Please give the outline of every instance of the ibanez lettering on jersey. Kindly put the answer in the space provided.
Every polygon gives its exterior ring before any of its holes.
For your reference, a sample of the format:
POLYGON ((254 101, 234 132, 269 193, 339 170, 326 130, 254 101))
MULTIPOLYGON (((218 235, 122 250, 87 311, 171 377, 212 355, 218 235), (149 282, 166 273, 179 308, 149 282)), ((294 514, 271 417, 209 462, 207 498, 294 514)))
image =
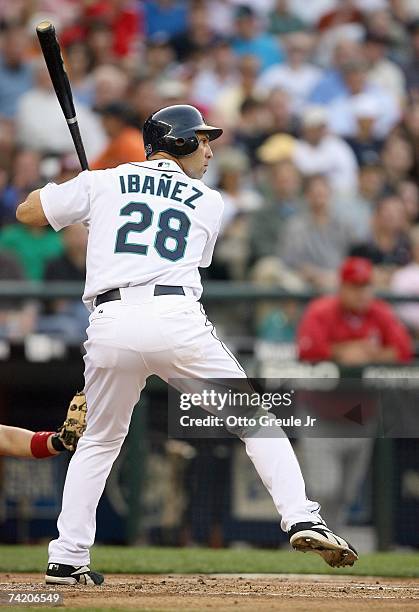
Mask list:
POLYGON ((192 209, 196 209, 195 201, 204 194, 197 188, 181 181, 173 181, 171 176, 165 174, 158 178, 148 175, 130 174, 126 176, 122 175, 119 176, 121 194, 141 193, 143 194, 166 198, 185 205, 192 209))

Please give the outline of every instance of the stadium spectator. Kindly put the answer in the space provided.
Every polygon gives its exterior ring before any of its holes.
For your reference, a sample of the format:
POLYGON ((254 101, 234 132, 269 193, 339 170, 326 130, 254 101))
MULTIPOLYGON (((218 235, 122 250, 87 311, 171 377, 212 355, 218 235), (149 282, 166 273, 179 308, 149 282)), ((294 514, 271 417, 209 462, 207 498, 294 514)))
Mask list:
POLYGON ((258 80, 257 86, 269 93, 275 89, 282 89, 289 95, 294 112, 298 114, 302 111, 310 93, 318 83, 322 76, 322 71, 309 61, 312 52, 313 42, 311 35, 301 32, 287 35, 285 44, 286 60, 279 65, 273 65, 262 72, 258 80))
POLYGON ((274 64, 281 63, 284 59, 284 54, 278 40, 273 36, 267 33, 263 32, 260 20, 252 7, 248 5, 242 5, 237 8, 235 22, 236 33, 233 39, 233 48, 236 53, 241 56, 246 55, 253 55, 258 58, 261 72, 274 64))
POLYGON ((63 248, 61 236, 57 234, 49 227, 36 228, 28 227, 18 224, 14 224, 6 226, 0 230, 0 248, 13 254, 22 266, 26 278, 30 280, 41 280, 43 276, 46 265, 49 260, 61 254, 63 248))
POLYGON ((302 116, 302 139, 296 143, 294 158, 295 164, 303 175, 323 174, 327 176, 334 191, 341 194, 354 193, 357 183, 357 165, 355 157, 351 149, 346 142, 328 131, 327 126, 327 120, 328 116, 325 108, 319 107, 307 107, 302 116))
POLYGON ((214 43, 212 50, 212 55, 211 59, 203 69, 199 71, 193 80, 191 91, 191 99, 192 103, 205 108, 211 109, 217 97, 221 95, 227 88, 234 87, 237 83, 237 58, 234 54, 228 41, 224 39, 220 39, 214 43))
POLYGON ((391 46, 392 41, 384 36, 381 36, 372 32, 367 32, 365 38, 364 51, 366 59, 368 63, 368 81, 386 91, 402 104, 404 100, 406 92, 405 85, 405 78, 402 69, 394 62, 387 58, 387 53, 391 46))
POLYGON ((334 133, 344 137, 349 137, 354 135, 356 131, 356 121, 354 113, 354 100, 360 94, 368 94, 372 99, 376 101, 378 112, 374 127, 376 136, 380 138, 386 137, 392 128, 396 125, 400 118, 400 107, 398 101, 384 90, 368 81, 367 65, 363 62, 353 62, 343 67, 343 73, 347 93, 336 98, 328 105, 329 119, 329 127, 334 133))
POLYGON ((174 50, 170 43, 169 39, 164 35, 156 35, 146 41, 144 62, 140 69, 142 75, 152 79, 157 83, 173 76, 180 65, 176 63, 174 50))
POLYGON ((186 29, 188 10, 187 4, 181 0, 151 0, 143 3, 146 36, 149 38, 157 34, 164 34, 170 36, 184 33, 186 29))
POLYGON ((268 17, 269 32, 274 35, 279 36, 290 33, 302 31, 306 29, 305 22, 292 12, 289 0, 275 0, 274 6, 268 17))
POLYGON ((353 97, 353 113, 356 123, 355 133, 345 139, 353 151, 359 165, 371 164, 375 164, 379 163, 381 151, 383 146, 383 140, 376 137, 374 127, 379 115, 378 103, 376 99, 371 97, 367 94, 360 94, 353 97))
POLYGON ((132 84, 132 91, 130 97, 130 101, 139 124, 142 126, 148 116, 154 112, 156 108, 160 108, 163 106, 158 91, 156 82, 152 78, 142 77, 132 84))
POLYGON ((398 183, 397 192, 401 199, 404 205, 407 221, 407 228, 419 223, 419 187, 416 181, 412 180, 403 180, 398 183))
POLYGON ((384 144, 381 157, 382 162, 386 176, 386 181, 392 188, 396 189, 398 184, 402 181, 409 179, 413 173, 415 160, 412 145, 403 137, 395 135, 389 137, 384 144))
POLYGON ((311 93, 309 99, 310 103, 316 105, 327 105, 335 99, 343 96, 347 94, 347 90, 343 73, 344 66, 360 60, 362 56, 362 48, 358 41, 348 38, 338 39, 333 49, 331 65, 327 66, 322 77, 311 93))
POLYGON ((223 122, 232 127, 236 126, 238 122, 242 105, 248 98, 260 99, 262 96, 258 94, 256 86, 259 67, 259 60, 253 55, 243 55, 238 62, 238 78, 237 82, 224 89, 214 100, 214 109, 219 115, 223 122))
POLYGON ((138 41, 142 26, 142 17, 139 3, 134 3, 127 0, 94 0, 84 4, 82 16, 84 22, 87 26, 88 32, 90 29, 90 24, 103 24, 111 36, 111 44, 112 52, 116 58, 124 58, 137 50, 138 41))
POLYGON ((313 175, 307 179, 304 193, 307 209, 288 220, 284 228, 283 238, 277 246, 279 257, 311 287, 320 290, 329 290, 336 285, 336 270, 341 263, 353 239, 353 231, 351 227, 337 218, 333 210, 332 193, 328 179, 321 175, 313 175))
MULTIPOLYGON (((44 154, 48 153, 58 155, 74 151, 74 145, 60 107, 44 62, 40 60, 36 65, 35 74, 36 84, 34 88, 28 91, 20 97, 16 119, 17 141, 21 146, 38 151, 44 154)), ((76 103, 76 109, 80 125, 80 129, 88 157, 93 157, 104 147, 105 137, 99 121, 96 117, 88 108, 76 103)))
POLYGON ((402 201, 396 193, 385 192, 377 202, 371 219, 370 234, 366 241, 352 246, 350 250, 351 255, 368 259, 374 265, 375 277, 375 285, 384 288, 388 287, 392 275, 398 267, 406 265, 410 260, 410 247, 408 237, 406 233, 406 212, 402 201))
POLYGON ((348 257, 343 263, 340 269, 340 286, 337 295, 321 297, 312 301, 306 310, 300 324, 298 334, 299 359, 309 361, 332 360, 345 365, 361 365, 367 363, 385 363, 408 362, 412 356, 411 342, 405 329, 396 318, 389 306, 382 301, 374 298, 372 289, 373 267, 370 261, 361 257, 348 257))
MULTIPOLYGON (((0 308, 0 339, 14 340, 15 341, 23 338, 34 330, 37 316, 37 305, 30 301, 25 301, 2 298, 0 308)), ((0 250, 0 281, 20 281, 24 280, 24 275, 22 267, 14 254, 6 251, 0 250)))
POLYGON ((67 46, 65 53, 65 59, 74 98, 91 109, 94 103, 95 84, 91 74, 92 63, 92 59, 90 55, 89 49, 85 42, 78 40, 67 46))
POLYGON ((10 173, 10 180, 0 191, 0 225, 15 223, 15 214, 17 206, 32 190, 37 188, 42 184, 42 180, 40 170, 40 163, 41 159, 38 152, 24 149, 15 153, 12 165, 12 169, 10 173))
POLYGON ((119 67, 108 64, 103 64, 92 71, 91 75, 93 90, 93 97, 92 104, 93 108, 99 109, 108 104, 118 101, 124 100, 127 94, 129 81, 127 76, 119 67))
POLYGON ((383 170, 380 164, 365 164, 359 167, 359 174, 358 187, 357 191, 348 197, 335 198, 335 211, 338 217, 352 226, 354 233, 355 239, 360 242, 368 239, 370 231, 372 217, 376 201, 383 192, 385 184, 385 179, 383 170))
POLYGON ((301 176, 292 161, 285 159, 265 168, 260 180, 260 190, 263 197, 263 205, 257 211, 252 214, 249 231, 249 264, 251 265, 261 258, 271 256, 276 252, 278 243, 281 239, 285 221, 303 209, 301 193, 301 176))
MULTIPOLYGON (((81 224, 70 226, 64 230, 62 238, 64 251, 60 256, 50 260, 46 266, 43 277, 44 281, 66 281, 79 282, 81 286, 85 280, 87 237, 87 229, 81 224)), ((49 314, 42 314, 37 323, 37 332, 42 333, 57 335, 69 342, 79 342, 85 338, 85 331, 88 324, 88 312, 80 300, 56 299, 49 306, 49 314)))
POLYGON ((25 31, 23 27, 9 25, 3 33, 0 58, 0 116, 10 118, 14 118, 16 114, 18 102, 22 95, 29 91, 33 85, 33 69, 32 65, 28 60, 28 40, 25 31))
POLYGON ((170 39, 170 43, 174 50, 176 55, 176 59, 180 62, 186 62, 198 58, 204 58, 210 51, 216 39, 216 35, 210 26, 207 9, 206 5, 201 3, 192 3, 188 11, 187 26, 186 31, 178 34, 170 39))
POLYGON ((144 145, 140 131, 132 125, 133 121, 133 114, 130 108, 122 102, 114 102, 101 109, 103 126, 109 140, 107 146, 91 165, 91 169, 102 169, 115 167, 121 164, 136 161, 145 161, 144 145))

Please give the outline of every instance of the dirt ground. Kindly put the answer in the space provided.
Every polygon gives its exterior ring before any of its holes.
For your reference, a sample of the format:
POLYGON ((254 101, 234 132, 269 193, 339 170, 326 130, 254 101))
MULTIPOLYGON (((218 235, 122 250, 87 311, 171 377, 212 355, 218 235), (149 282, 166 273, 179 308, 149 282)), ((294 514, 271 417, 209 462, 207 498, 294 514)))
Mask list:
POLYGON ((81 607, 147 610, 169 610, 187 612, 198 612, 208 609, 220 611, 243 610, 249 611, 270 610, 301 612, 316 610, 324 612, 333 611, 350 611, 379 610, 404 612, 419 611, 419 579, 396 579, 365 577, 276 575, 107 575, 104 585, 97 587, 82 586, 68 587, 47 587, 43 582, 43 576, 32 574, 0 574, 0 593, 19 591, 62 592, 65 607, 81 607))

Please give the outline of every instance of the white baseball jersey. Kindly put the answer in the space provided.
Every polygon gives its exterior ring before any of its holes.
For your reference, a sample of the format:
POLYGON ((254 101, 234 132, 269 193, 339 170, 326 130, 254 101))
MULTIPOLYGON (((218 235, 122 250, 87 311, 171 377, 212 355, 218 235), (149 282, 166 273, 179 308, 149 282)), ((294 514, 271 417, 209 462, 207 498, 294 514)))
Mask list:
POLYGON ((173 160, 155 160, 146 162, 124 164, 112 169, 82 172, 75 178, 60 185, 49 183, 40 192, 43 210, 51 226, 57 231, 69 225, 82 222, 89 228, 86 281, 83 299, 88 308, 92 311, 94 298, 107 290, 137 285, 156 284, 182 286, 192 288, 197 298, 202 294, 202 288, 198 267, 206 267, 210 265, 223 211, 223 202, 219 193, 209 188, 199 180, 189 178, 173 160))

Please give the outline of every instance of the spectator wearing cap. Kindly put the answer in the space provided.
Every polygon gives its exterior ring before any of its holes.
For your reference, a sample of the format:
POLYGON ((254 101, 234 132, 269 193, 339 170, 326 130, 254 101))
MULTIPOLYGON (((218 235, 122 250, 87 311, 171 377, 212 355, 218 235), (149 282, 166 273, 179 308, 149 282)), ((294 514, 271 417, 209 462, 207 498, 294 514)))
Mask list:
POLYGON ((343 194, 355 193, 357 183, 357 165, 355 156, 348 144, 342 139, 330 133, 327 128, 327 110, 323 107, 307 107, 302 115, 302 137, 296 144, 294 155, 294 160, 300 172, 304 175, 324 174, 329 179, 331 187, 336 193, 343 194))
POLYGON ((237 7, 235 19, 235 35, 233 38, 233 50, 239 55, 253 55, 258 58, 260 65, 260 70, 262 71, 273 65, 284 62, 284 54, 278 40, 270 34, 262 32, 260 23, 258 17, 253 8, 247 5, 241 5, 237 7))
POLYGON ((285 62, 278 65, 274 65, 263 71, 258 81, 258 87, 270 93, 273 89, 282 89, 286 91, 290 98, 293 107, 296 113, 301 112, 311 92, 322 77, 322 70, 308 61, 313 47, 312 39, 308 34, 301 32, 290 34, 286 37, 285 46, 287 55, 285 62))
POLYGON ((324 296, 313 300, 306 309, 298 330, 298 348, 300 360, 311 361, 332 360, 344 365, 360 365, 368 363, 406 363, 412 359, 412 347, 408 333, 385 302, 374 297, 372 288, 373 274, 373 266, 369 260, 359 257, 348 257, 343 263, 340 269, 340 285, 336 295, 324 296))
POLYGON ((132 125, 132 113, 129 107, 125 104, 121 102, 114 102, 101 109, 102 120, 105 131, 109 139, 109 143, 100 155, 94 161, 91 165, 91 169, 101 169, 112 168, 124 163, 128 163, 134 161, 145 161, 144 145, 141 132, 132 125))
MULTIPOLYGON (((299 360, 311 362, 334 361, 342 366, 360 367, 369 363, 408 363, 412 358, 412 346, 409 334, 387 303, 374 297, 372 286, 373 270, 372 263, 363 258, 349 257, 343 263, 339 270, 340 283, 337 293, 315 299, 307 307, 299 324, 297 335, 297 344, 299 360)), ((309 414, 318 413, 327 417, 321 420, 322 438, 301 437, 298 442, 299 456, 313 492, 330 513, 327 518, 334 526, 345 523, 348 510, 356 497, 367 472, 372 450, 375 425, 372 413, 368 422, 366 409, 375 409, 373 399, 361 395, 357 389, 353 395, 346 387, 344 393, 340 392, 325 394, 308 393, 303 401, 309 414), (348 412, 359 403, 361 396, 362 401, 364 433, 371 429, 371 437, 359 437, 359 427, 351 421, 334 420, 333 415, 339 416, 348 412), (342 437, 344 431, 348 437, 342 437)))
POLYGON ((384 288, 388 287, 393 273, 400 267, 410 262, 410 246, 408 237, 406 233, 406 211, 401 198, 394 192, 385 192, 377 202, 372 216, 369 236, 365 241, 354 245, 350 249, 351 255, 368 259, 374 266, 375 272, 375 285, 384 288))
POLYGON ((369 165, 379 163, 381 151, 383 146, 383 140, 375 136, 375 125, 380 113, 377 99, 367 94, 360 94, 353 97, 352 103, 353 113, 356 123, 356 131, 353 136, 349 136, 344 140, 348 143, 355 155, 358 165, 369 165))
POLYGON ((0 115, 10 118, 14 117, 17 111, 17 107, 20 97, 30 90, 33 85, 33 67, 27 57, 28 40, 24 29, 16 26, 9 26, 3 34, 2 47, 0 57, 0 115))
POLYGON ((329 119, 329 127, 336 134, 345 137, 353 136, 356 132, 356 119, 354 113, 353 98, 361 94, 367 94, 376 101, 377 106, 379 113, 374 126, 375 136, 379 138, 383 138, 387 136, 390 131, 399 121, 401 112, 399 103, 394 97, 381 88, 368 81, 368 68, 366 62, 353 62, 343 67, 343 73, 346 89, 346 93, 341 95, 331 102, 328 107, 329 119))
POLYGON ((313 175, 307 179, 304 192, 306 208, 302 213, 296 214, 288 220, 284 228, 282 238, 277 246, 277 251, 280 257, 308 286, 321 290, 326 290, 336 287, 336 271, 348 250, 349 246, 353 241, 353 228, 339 219, 335 214, 331 190, 328 179, 321 175, 313 175))
POLYGON ((392 43, 391 39, 383 35, 368 31, 365 37, 364 48, 365 57, 368 64, 368 81, 392 95, 399 103, 403 103, 406 94, 405 85, 405 77, 400 67, 394 62, 388 59, 387 55, 392 43))

